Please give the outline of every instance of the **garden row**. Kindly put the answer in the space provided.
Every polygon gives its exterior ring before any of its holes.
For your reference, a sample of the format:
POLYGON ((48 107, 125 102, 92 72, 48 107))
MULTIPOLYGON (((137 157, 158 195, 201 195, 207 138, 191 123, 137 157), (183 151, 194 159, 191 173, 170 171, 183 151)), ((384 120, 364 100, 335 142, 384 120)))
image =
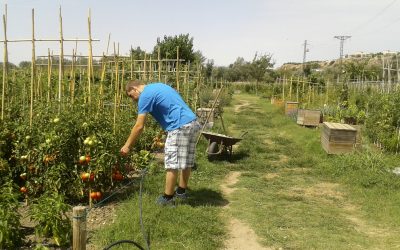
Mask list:
POLYGON ((362 126, 363 133, 370 141, 378 146, 385 151, 398 153, 400 148, 400 108, 398 104, 400 100, 400 89, 394 89, 390 92, 382 91, 379 87, 370 85, 360 86, 343 83, 326 85, 315 84, 308 82, 294 81, 289 84, 286 82, 270 85, 261 90, 266 97, 272 97, 276 103, 284 103, 288 101, 294 101, 299 103, 299 109, 320 110, 323 116, 323 121, 334 122, 338 122, 362 126))

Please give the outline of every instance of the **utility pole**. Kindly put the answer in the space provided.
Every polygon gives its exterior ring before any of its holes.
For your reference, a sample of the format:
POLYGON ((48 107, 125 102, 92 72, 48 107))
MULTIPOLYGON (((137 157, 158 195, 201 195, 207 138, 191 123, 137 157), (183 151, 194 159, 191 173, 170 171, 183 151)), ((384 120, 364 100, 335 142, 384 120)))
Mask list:
POLYGON ((306 58, 306 53, 310 51, 308 50, 307 45, 307 40, 305 40, 303 46, 304 44, 303 56, 303 60, 302 67, 303 75, 304 73, 306 58))
POLYGON ((343 49, 344 41, 352 37, 350 36, 335 36, 333 37, 340 40, 340 70, 338 78, 338 82, 339 82, 342 71, 342 65, 343 53, 343 49))

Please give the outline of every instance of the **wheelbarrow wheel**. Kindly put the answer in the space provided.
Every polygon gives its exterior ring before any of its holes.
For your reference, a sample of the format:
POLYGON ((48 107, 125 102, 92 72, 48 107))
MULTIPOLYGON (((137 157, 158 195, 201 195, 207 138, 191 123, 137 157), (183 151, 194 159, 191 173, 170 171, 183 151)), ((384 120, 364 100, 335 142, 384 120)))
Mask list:
POLYGON ((218 143, 216 142, 211 142, 208 147, 208 150, 207 151, 209 155, 210 155, 218 153, 219 149, 218 147, 218 143))

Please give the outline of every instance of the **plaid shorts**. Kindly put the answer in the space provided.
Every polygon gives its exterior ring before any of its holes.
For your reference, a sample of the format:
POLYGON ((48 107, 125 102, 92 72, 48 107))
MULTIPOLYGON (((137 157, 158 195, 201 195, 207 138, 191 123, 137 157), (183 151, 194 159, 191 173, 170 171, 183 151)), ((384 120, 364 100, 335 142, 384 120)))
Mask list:
POLYGON ((188 167, 193 167, 194 163, 196 144, 197 139, 199 132, 201 128, 200 124, 195 120, 181 127, 181 128, 170 131, 168 133, 165 145, 165 169, 184 169, 188 167))

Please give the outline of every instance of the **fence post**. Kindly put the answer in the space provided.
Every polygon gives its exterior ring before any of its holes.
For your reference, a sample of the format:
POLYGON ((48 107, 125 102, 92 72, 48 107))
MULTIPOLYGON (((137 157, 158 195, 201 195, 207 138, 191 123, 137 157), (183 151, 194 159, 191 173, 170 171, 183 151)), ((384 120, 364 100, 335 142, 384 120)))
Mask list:
POLYGON ((82 206, 73 207, 73 250, 86 250, 86 207, 82 206))

